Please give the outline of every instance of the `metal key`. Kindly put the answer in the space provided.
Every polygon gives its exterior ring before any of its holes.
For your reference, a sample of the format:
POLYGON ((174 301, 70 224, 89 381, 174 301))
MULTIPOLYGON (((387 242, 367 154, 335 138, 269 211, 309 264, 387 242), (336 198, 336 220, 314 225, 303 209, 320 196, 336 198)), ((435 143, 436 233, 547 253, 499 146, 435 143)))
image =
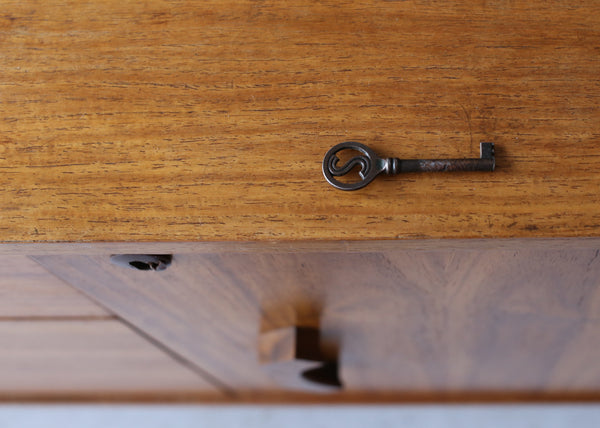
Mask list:
POLYGON ((456 171, 493 171, 495 167, 495 160, 494 143, 486 142, 480 142, 480 159, 414 159, 404 160, 396 158, 381 158, 370 148, 360 143, 348 141, 338 144, 330 149, 325 155, 322 166, 323 173, 327 181, 333 186, 341 190, 351 191, 360 189, 367 185, 379 174, 395 175, 404 172, 433 172, 456 171), (348 183, 339 181, 334 177, 346 175, 356 166, 360 166, 359 176, 362 180, 348 183), (343 166, 339 167, 337 153, 343 150, 353 150, 359 152, 363 155, 356 156, 347 161, 343 166))

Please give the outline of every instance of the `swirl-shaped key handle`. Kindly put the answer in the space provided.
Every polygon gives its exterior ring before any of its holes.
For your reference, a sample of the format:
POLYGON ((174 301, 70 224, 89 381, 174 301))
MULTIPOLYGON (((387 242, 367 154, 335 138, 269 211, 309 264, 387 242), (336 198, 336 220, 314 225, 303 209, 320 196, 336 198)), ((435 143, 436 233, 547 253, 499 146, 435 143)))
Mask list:
POLYGON ((327 152, 323 160, 322 169, 325 178, 332 186, 345 191, 357 190, 367 185, 380 174, 395 175, 402 172, 434 172, 457 171, 493 171, 495 167, 495 154, 494 143, 486 142, 480 142, 480 158, 476 159, 412 159, 404 160, 396 158, 381 158, 370 148, 360 143, 348 141, 336 145, 327 152), (343 182, 335 178, 349 174, 356 166, 360 166, 359 176, 361 180, 354 182, 343 182), (353 157, 342 166, 338 166, 339 159, 337 154, 344 150, 353 150, 361 154, 353 157))

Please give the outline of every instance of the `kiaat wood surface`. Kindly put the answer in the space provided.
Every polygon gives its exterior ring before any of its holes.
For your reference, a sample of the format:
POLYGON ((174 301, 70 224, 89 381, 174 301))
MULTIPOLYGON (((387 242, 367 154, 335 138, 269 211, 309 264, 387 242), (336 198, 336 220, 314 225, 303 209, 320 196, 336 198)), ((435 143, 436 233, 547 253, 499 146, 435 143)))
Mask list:
POLYGON ((284 386, 261 369, 259 347, 260 333, 296 325, 320 327, 323 343, 339 347, 340 376, 345 388, 336 398, 341 399, 358 394, 364 399, 387 393, 401 401, 415 396, 433 399, 456 398, 538 399, 600 397, 600 316, 600 259, 598 250, 525 250, 394 251, 366 253, 250 253, 176 254, 172 264, 166 271, 150 273, 125 269, 110 264, 107 256, 41 256, 35 258, 44 266, 201 370, 210 374, 243 399, 254 399, 261 394, 285 390, 284 386))
POLYGON ((232 241, 406 239, 432 238, 600 236, 600 170, 598 146, 600 135, 600 3, 590 0, 571 3, 536 1, 489 2, 483 1, 220 1, 60 1, 6 0, 0 12, 0 242, 103 241, 232 241), (381 178, 359 192, 345 193, 328 186, 321 174, 321 158, 331 146, 345 140, 362 141, 382 155, 409 158, 476 157, 479 140, 497 143, 497 170, 492 173, 411 174, 393 178, 381 178))

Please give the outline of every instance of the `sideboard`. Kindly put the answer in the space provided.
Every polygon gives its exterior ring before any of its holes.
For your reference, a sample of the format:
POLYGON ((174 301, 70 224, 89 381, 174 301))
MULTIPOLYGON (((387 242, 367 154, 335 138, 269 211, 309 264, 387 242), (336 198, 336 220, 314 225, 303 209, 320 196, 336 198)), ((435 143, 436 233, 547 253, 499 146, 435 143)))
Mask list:
POLYGON ((538 1, 253 1, 7 0, 0 10, 0 241, 0 400, 84 400, 299 401, 339 402, 599 400, 600 389, 600 4, 591 0, 570 3, 538 1), (481 140, 496 144, 495 172, 410 173, 380 178, 361 190, 346 193, 327 184, 320 169, 324 154, 335 144, 348 140, 364 143, 382 155, 406 158, 476 158, 481 140), (335 371, 317 380, 301 376, 306 367, 332 363, 335 371), (141 256, 137 265, 114 264, 115 255, 141 256), (170 258, 160 270, 142 257, 159 255, 170 258), (305 332, 317 334, 310 346, 301 343, 305 332))

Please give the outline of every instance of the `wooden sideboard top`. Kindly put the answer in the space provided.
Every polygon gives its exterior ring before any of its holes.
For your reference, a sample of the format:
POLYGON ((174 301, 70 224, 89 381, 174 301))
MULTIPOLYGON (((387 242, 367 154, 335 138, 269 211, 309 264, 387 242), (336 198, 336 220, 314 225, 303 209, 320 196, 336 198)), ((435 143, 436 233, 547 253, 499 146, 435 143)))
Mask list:
POLYGON ((410 239, 432 238, 599 237, 600 227, 600 4, 593 0, 572 3, 536 1, 397 1, 158 1, 108 0, 95 2, 7 0, 0 13, 0 242, 111 241, 255 241, 410 239), (497 144, 497 170, 492 173, 409 174, 377 180, 359 192, 340 192, 326 183, 321 173, 321 158, 331 146, 344 140, 362 141, 382 155, 404 158, 477 157, 480 140, 497 144))

